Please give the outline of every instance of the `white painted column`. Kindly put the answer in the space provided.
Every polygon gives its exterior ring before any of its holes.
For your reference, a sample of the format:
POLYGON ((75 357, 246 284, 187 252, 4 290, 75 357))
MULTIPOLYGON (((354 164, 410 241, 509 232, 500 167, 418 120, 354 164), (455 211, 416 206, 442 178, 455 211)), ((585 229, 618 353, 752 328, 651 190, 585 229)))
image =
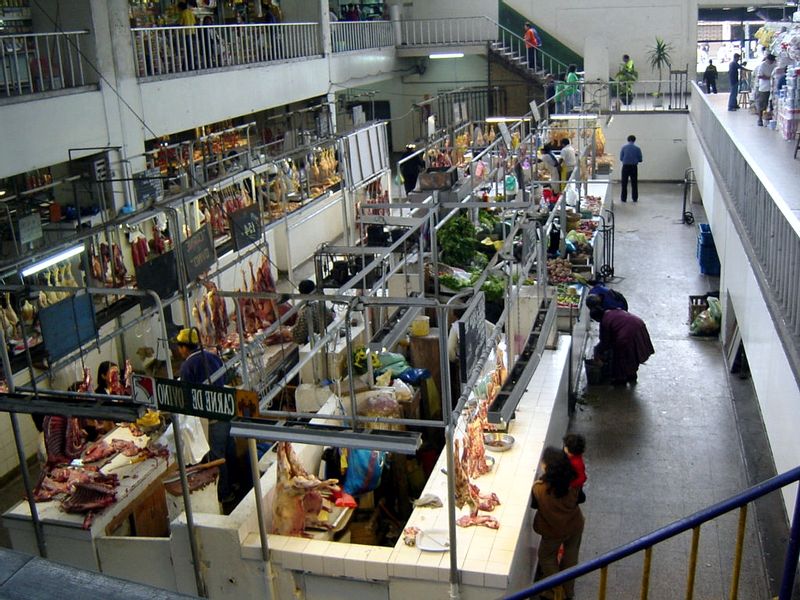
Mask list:
POLYGON ((589 105, 597 104, 600 109, 608 110, 608 82, 610 74, 609 53, 606 37, 598 35, 588 35, 585 40, 583 52, 584 58, 584 71, 585 91, 584 102, 589 105))

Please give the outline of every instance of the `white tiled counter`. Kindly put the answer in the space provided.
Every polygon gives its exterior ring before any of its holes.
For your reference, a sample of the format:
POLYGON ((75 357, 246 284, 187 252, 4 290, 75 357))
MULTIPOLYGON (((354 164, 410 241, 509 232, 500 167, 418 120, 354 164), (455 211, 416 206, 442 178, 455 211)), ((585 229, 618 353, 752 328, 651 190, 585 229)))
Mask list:
MULTIPOLYGON (((517 441, 512 449, 504 453, 488 453, 497 460, 491 472, 474 481, 483 492, 496 492, 502 503, 491 514, 500 521, 500 530, 493 530, 483 527, 457 528, 457 549, 462 598, 495 598, 504 593, 531 584, 535 562, 535 537, 531 528, 530 492, 543 446, 550 444, 559 446, 567 425, 568 336, 562 336, 555 351, 546 351, 518 407, 510 431, 517 441)), ((290 598, 299 589, 304 590, 304 598, 356 598, 363 600, 370 598, 449 598, 450 554, 425 552, 398 542, 394 548, 378 547, 268 535, 278 598, 290 598)), ((423 528, 447 529, 446 477, 441 471, 447 461, 443 452, 423 492, 437 494, 446 504, 441 509, 416 508, 407 524, 423 528)), ((240 566, 234 574, 226 564, 225 579, 237 581, 236 589, 244 593, 245 573, 260 574, 262 590, 264 585, 258 534, 255 528, 242 539, 240 566)), ((467 507, 457 512, 457 517, 468 514, 467 507)), ((212 591, 211 598, 223 596, 212 591)), ((272 486, 263 480, 266 490, 272 486)), ((225 585, 227 594, 233 590, 225 585)))

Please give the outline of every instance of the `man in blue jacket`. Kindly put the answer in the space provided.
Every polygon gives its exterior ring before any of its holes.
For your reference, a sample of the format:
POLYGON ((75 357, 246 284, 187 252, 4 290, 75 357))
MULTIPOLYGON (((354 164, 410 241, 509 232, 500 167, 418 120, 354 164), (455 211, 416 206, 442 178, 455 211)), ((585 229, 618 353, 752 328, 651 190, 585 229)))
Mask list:
POLYGON ((739 77, 740 71, 745 70, 745 67, 739 63, 741 56, 740 54, 736 53, 729 65, 728 70, 730 90, 728 105, 728 111, 734 111, 738 109, 739 77))
POLYGON ((630 178, 631 184, 632 198, 633 202, 638 202, 638 164, 643 161, 641 149, 635 144, 636 138, 633 134, 627 137, 628 143, 621 148, 620 155, 620 160, 622 164, 621 181, 621 202, 627 202, 627 193, 628 181, 630 178))

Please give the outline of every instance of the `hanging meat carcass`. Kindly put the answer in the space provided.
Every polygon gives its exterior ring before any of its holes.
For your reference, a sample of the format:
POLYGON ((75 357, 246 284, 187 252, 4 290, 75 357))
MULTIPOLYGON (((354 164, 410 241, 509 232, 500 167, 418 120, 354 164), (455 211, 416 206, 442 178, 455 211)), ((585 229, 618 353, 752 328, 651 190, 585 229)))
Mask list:
POLYGON ((500 526, 496 519, 478 515, 479 510, 490 512, 501 503, 498 497, 495 493, 482 494, 477 486, 469 481, 469 476, 466 471, 464 455, 462 457, 459 440, 455 440, 454 444, 455 488, 455 502, 457 509, 469 505, 470 515, 460 518, 457 523, 463 527, 475 525, 483 525, 495 529, 500 526))
POLYGON ((338 479, 329 479, 322 481, 307 472, 300 463, 290 443, 278 442, 277 479, 273 504, 273 515, 272 530, 275 534, 294 536, 304 536, 306 526, 319 524, 319 513, 323 510, 329 511, 329 502, 326 497, 339 490, 338 479))

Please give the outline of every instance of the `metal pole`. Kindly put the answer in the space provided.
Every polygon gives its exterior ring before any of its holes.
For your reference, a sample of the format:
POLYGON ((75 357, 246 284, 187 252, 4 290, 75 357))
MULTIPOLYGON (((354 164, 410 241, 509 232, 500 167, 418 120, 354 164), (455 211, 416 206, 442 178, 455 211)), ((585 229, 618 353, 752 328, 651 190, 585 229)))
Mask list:
POLYGON ((452 401, 450 391, 450 377, 447 344, 448 340, 447 319, 448 309, 444 306, 439 306, 437 310, 437 319, 439 323, 439 347, 441 379, 441 387, 440 396, 442 403, 442 412, 445 423, 445 443, 447 467, 448 509, 448 519, 450 570, 449 578, 450 590, 449 594, 451 599, 456 599, 460 597, 456 531, 455 498, 455 465, 453 444, 454 432, 452 408, 452 401))
MULTIPOLYGON (((194 522, 190 496, 190 490, 183 453, 183 445, 181 434, 180 417, 173 412, 172 417, 176 452, 187 523, 187 527, 198 595, 207 599, 208 595, 201 569, 201 559, 194 529, 194 522)), ((154 291, 147 290, 154 300, 160 317, 161 332, 166 341, 168 337, 163 307, 160 297, 154 291)), ((173 380, 174 376, 171 359, 167 356, 166 365, 168 378, 173 380)))
MULTIPOLYGON (((255 500, 260 539, 262 558, 265 564, 265 572, 267 580, 267 585, 272 599, 277 598, 277 592, 274 588, 274 576, 271 566, 265 517, 264 516, 263 499, 258 462, 257 448, 255 439, 247 437, 248 449, 255 500)), ((235 303, 240 340, 240 346, 242 350, 242 368, 244 389, 250 389, 249 371, 246 362, 245 342, 243 320, 238 298, 235 303)))
POLYGON ((787 548, 781 585, 778 598, 781 600, 790 600, 792 596, 799 555, 800 557, 800 488, 799 486, 791 525, 789 542, 787 548))
MULTIPOLYGON (((35 501, 23 443, 16 413, 9 413, 22 476, 39 553, 42 558, 47 558, 46 542, 35 501)), ((0 341, 2 362, 9 393, 13 393, 15 389, 12 370, 8 354, 5 333, 0 326, 0 341)))

